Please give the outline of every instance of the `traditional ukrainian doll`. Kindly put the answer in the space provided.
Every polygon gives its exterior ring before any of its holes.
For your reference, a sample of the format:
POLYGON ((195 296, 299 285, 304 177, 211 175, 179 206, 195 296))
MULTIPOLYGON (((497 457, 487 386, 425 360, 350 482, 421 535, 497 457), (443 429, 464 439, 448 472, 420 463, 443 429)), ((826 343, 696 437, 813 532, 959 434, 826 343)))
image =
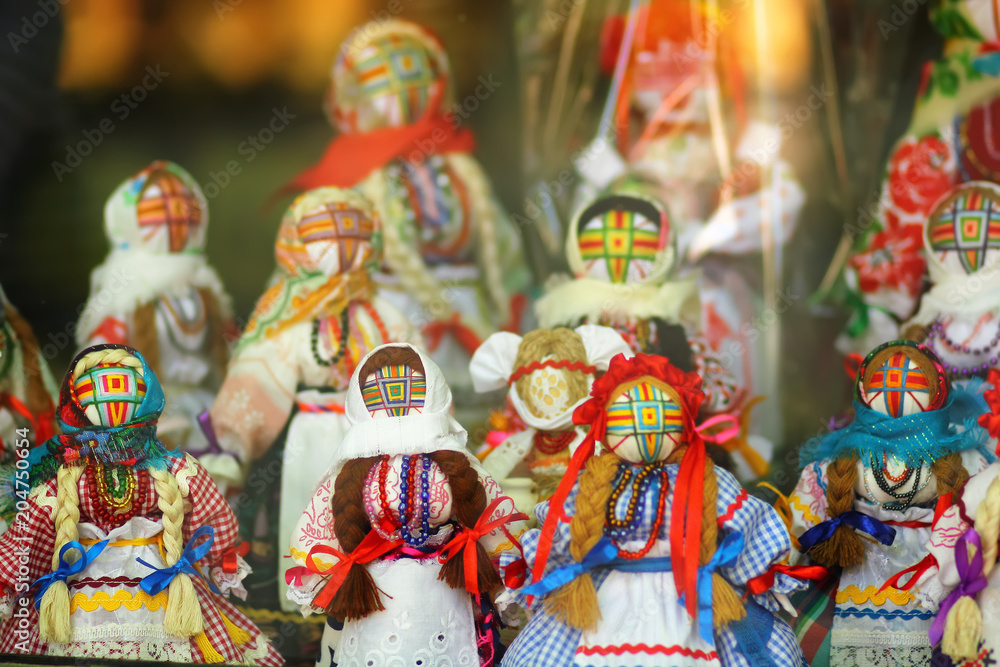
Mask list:
MULTIPOLYGON (((566 247, 567 258, 573 279, 554 286, 535 303, 540 327, 575 326, 586 323, 612 327, 624 337, 633 351, 666 356, 684 371, 698 371, 705 381, 702 411, 704 417, 737 412, 744 402, 746 391, 701 335, 698 286, 694 277, 676 278, 675 273, 677 256, 675 232, 665 207, 655 199, 631 192, 602 196, 580 210, 569 229, 566 247)), ((745 444, 736 453, 740 474, 749 478, 765 474, 772 445, 756 438, 753 448, 745 444)), ((721 450, 713 452, 721 464, 730 454, 721 450)))
POLYGON ((923 236, 930 288, 922 295, 918 312, 902 326, 907 338, 923 341, 944 362, 949 379, 955 381, 966 380, 973 376, 985 377, 990 369, 997 367, 1000 356, 1000 239, 1000 186, 986 181, 974 181, 957 186, 938 202, 927 221, 923 236))
POLYGON ((515 498, 523 511, 530 512, 537 502, 551 497, 567 468, 570 457, 585 436, 585 430, 573 424, 572 415, 576 408, 587 400, 596 373, 606 371, 611 358, 618 354, 633 355, 623 338, 613 329, 591 325, 583 325, 573 330, 563 328, 534 330, 521 337, 513 333, 499 332, 489 337, 473 356, 470 370, 476 390, 480 392, 494 391, 509 386, 508 399, 519 418, 526 426, 525 430, 511 434, 483 459, 483 467, 490 476, 507 486, 509 478, 531 475, 532 490, 524 501, 515 498))
POLYGON ((420 336, 400 312, 381 297, 369 273, 378 260, 380 226, 370 203, 356 191, 321 187, 298 197, 284 216, 275 247, 279 280, 263 294, 237 347, 226 378, 210 414, 220 449, 234 453, 242 462, 257 461, 256 472, 251 472, 247 487, 253 491, 255 502, 247 504, 243 520, 248 527, 263 515, 269 532, 275 522, 278 530, 261 536, 254 553, 262 549, 272 565, 261 568, 252 585, 256 588, 272 576, 278 576, 277 588, 270 586, 257 598, 294 612, 296 608, 284 599, 284 573, 292 564, 282 556, 294 526, 338 448, 348 425, 344 412, 349 380, 359 360, 370 350, 388 341, 420 342, 420 336), (287 424, 287 438, 279 438, 287 424))
MULTIPOLYGON (((805 444, 799 454, 804 470, 791 499, 793 531, 805 556, 828 568, 840 568, 829 647, 830 665, 925 665, 931 660, 931 647, 927 635, 933 615, 902 582, 904 572, 912 572, 924 557, 938 498, 961 491, 969 475, 979 472, 994 458, 983 446, 985 434, 975 421, 986 409, 982 399, 951 384, 940 361, 928 348, 910 341, 890 341, 873 350, 859 367, 855 387, 853 424, 805 444)), ((825 664, 825 648, 814 664, 825 664)))
POLYGON ((170 452, 156 438, 156 421, 164 406, 164 394, 152 369, 136 350, 122 345, 98 345, 79 353, 68 371, 60 391, 59 422, 63 433, 31 453, 32 490, 14 524, 0 539, 0 583, 3 589, 0 631, 0 652, 180 662, 219 662, 280 666, 283 660, 257 628, 224 597, 227 591, 241 592, 245 566, 234 550, 237 527, 235 518, 209 474, 190 455, 170 452))
MULTIPOLYGON (((90 295, 75 330, 80 349, 99 343, 129 344, 142 352, 162 382, 168 404, 158 425, 158 437, 170 447, 194 451, 202 449, 205 440, 198 417, 210 408, 224 375, 228 356, 227 336, 235 333, 230 297, 204 254, 209 212, 206 199, 196 180, 178 164, 158 160, 123 182, 112 194, 104 207, 105 228, 111 250, 105 261, 92 272, 90 295)), ((201 462, 223 483, 236 477, 236 467, 230 459, 206 453, 201 462)))
POLYGON ((369 665, 496 665, 498 626, 492 598, 504 589, 495 566, 502 552, 513 549, 526 516, 516 513, 512 502, 466 449, 466 432, 449 414, 452 396, 441 370, 426 356, 405 343, 378 347, 360 362, 351 381, 345 412, 350 426, 334 456, 332 466, 296 526, 289 551, 297 567, 289 572, 289 597, 307 613, 325 613, 343 623, 342 634, 328 626, 322 660, 346 667, 369 665))
POLYGON ((574 463, 553 499, 535 508, 543 529, 529 531, 521 538, 525 558, 536 582, 515 595, 537 611, 509 648, 502 665, 605 665, 643 667, 685 665, 803 665, 802 656, 790 627, 775 616, 786 594, 805 586, 775 565, 791 550, 787 531, 775 510, 743 490, 733 476, 711 464, 694 421, 704 396, 698 375, 681 371, 661 357, 639 354, 634 358, 614 357, 606 374, 594 382, 590 400, 575 411, 574 422, 591 426, 586 440, 574 456, 574 463), (593 457, 594 441, 602 443, 603 454, 593 457))
POLYGON ((475 140, 456 113, 449 60, 439 40, 427 29, 407 21, 396 19, 365 25, 343 43, 333 68, 325 106, 330 122, 340 132, 319 163, 299 176, 289 187, 300 190, 322 186, 356 187, 372 201, 383 222, 385 245, 385 270, 375 276, 386 297, 414 322, 423 326, 433 358, 445 371, 461 402, 472 394, 467 362, 481 341, 501 327, 518 326, 516 311, 512 318, 511 295, 524 290, 529 279, 517 232, 508 222, 478 161, 472 156, 475 140))

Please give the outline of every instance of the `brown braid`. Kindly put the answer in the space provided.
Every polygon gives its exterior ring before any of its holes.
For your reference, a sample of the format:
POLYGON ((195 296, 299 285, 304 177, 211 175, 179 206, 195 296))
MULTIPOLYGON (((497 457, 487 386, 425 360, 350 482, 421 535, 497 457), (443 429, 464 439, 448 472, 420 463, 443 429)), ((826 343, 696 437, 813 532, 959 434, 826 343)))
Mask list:
MULTIPOLYGON (((363 501, 363 488, 369 472, 380 457, 368 457, 347 461, 336 478, 332 504, 334 531, 342 551, 347 554, 351 554, 372 529, 363 501)), ((376 611, 384 610, 377 587, 364 565, 353 564, 343 583, 325 610, 328 614, 342 620, 361 619, 376 611)))
POLYGON ((970 475, 963 465, 960 453, 954 452, 936 459, 931 466, 931 472, 936 479, 937 490, 936 492, 938 497, 951 493, 955 493, 956 497, 962 490, 970 475))
MULTIPOLYGON (((488 496, 476 470, 471 467, 469 460, 463 453, 452 451, 439 451, 431 454, 431 458, 441 469, 447 477, 452 491, 453 503, 453 514, 463 528, 473 528, 486 509, 488 496)), ((476 545, 477 559, 477 580, 479 591, 485 594, 491 594, 503 585, 482 543, 477 541, 476 545)), ((445 562, 438 577, 455 589, 465 589, 465 575, 464 560, 459 554, 445 562)))
MULTIPOLYGON (((857 457, 853 453, 833 460, 827 466, 828 485, 826 491, 827 513, 830 518, 835 518, 846 512, 853 510, 855 498, 855 486, 858 480, 857 457)), ((862 563, 864 555, 864 544, 861 537, 856 533, 855 529, 845 524, 840 524, 829 539, 819 543, 810 549, 809 553, 813 560, 826 567, 848 567, 862 563)))

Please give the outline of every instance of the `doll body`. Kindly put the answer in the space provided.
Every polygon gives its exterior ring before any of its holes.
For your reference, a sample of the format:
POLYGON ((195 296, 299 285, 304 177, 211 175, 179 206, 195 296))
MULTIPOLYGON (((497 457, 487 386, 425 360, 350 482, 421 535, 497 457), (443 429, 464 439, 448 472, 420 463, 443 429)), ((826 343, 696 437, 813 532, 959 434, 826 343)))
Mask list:
POLYGON ((994 148, 992 127, 1000 113, 1000 79, 990 73, 995 51, 997 6, 985 0, 960 0, 936 3, 931 9, 932 22, 945 39, 944 56, 923 66, 923 80, 908 129, 892 149, 878 202, 861 215, 854 238, 861 237, 844 273, 849 287, 859 297, 858 314, 837 346, 845 352, 861 352, 898 335, 900 323, 912 318, 918 306, 928 251, 923 241, 924 230, 938 203, 954 186, 973 181, 998 182, 1000 153, 994 148))
MULTIPOLYGON (((234 332, 230 297, 203 253, 208 220, 207 202, 196 181, 177 164, 157 161, 123 183, 110 197, 105 208, 105 225, 112 251, 106 260, 91 275, 91 293, 77 327, 77 342, 80 348, 107 343, 132 345, 147 355, 167 394, 167 407, 159 425, 159 435, 173 447, 199 452, 203 449, 204 439, 198 417, 209 409, 222 380, 228 358, 228 336, 234 332)), ((217 469, 217 461, 210 457, 204 461, 213 474, 225 475, 225 466, 217 469)))

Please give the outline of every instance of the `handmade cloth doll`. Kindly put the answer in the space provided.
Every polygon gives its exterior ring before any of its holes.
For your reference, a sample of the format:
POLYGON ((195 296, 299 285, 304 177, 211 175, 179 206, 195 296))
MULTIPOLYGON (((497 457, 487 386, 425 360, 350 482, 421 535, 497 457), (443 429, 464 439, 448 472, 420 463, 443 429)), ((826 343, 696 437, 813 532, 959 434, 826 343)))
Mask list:
MULTIPOLYGON (((804 470, 790 500, 793 532, 802 550, 792 560, 807 556, 816 563, 840 570, 829 642, 830 665, 925 665, 930 661, 931 647, 927 635, 933 616, 901 582, 898 573, 909 570, 923 559, 938 498, 961 491, 969 475, 981 471, 994 457, 983 445, 986 435, 975 419, 986 411, 983 398, 951 384, 942 364, 928 348, 910 341, 890 341, 873 350, 859 367, 854 392, 854 421, 849 425, 805 444, 799 454, 804 470)), ((827 664, 825 648, 813 664, 827 664)))
MULTIPOLYGON (((956 185, 973 181, 1000 182, 1000 155, 993 144, 993 124, 1000 119, 1000 71, 997 67, 1000 9, 992 0, 939 0, 930 6, 931 22, 946 41, 942 57, 923 65, 923 78, 908 129, 896 143, 887 162, 880 198, 873 206, 873 214, 862 210, 852 236, 856 245, 844 271, 855 313, 837 347, 846 352, 863 353, 878 343, 897 336, 899 324, 914 315, 922 290, 926 258, 943 253, 946 244, 967 248, 972 265, 988 254, 994 230, 979 225, 949 242, 941 237, 928 248, 924 238, 924 228, 942 198, 956 185), (976 254, 971 246, 978 242, 984 250, 976 254)), ((932 280, 941 275, 935 267, 928 265, 932 280)), ((945 261, 948 274, 959 268, 945 261)))
POLYGON ((511 310, 511 295, 523 291, 529 278, 518 235, 496 202, 486 175, 473 155, 474 137, 451 108, 456 106, 449 62, 440 41, 426 29, 408 21, 394 19, 365 25, 343 43, 333 68, 325 106, 330 122, 339 132, 320 163, 300 175, 289 188, 306 189, 321 186, 356 187, 372 201, 384 224, 385 266, 376 278, 387 299, 424 329, 433 358, 444 370, 462 400, 472 394, 467 361, 482 340, 503 325, 517 326, 518 313, 511 310))
POLYGON ((1000 355, 1000 271, 1000 186, 985 181, 973 181, 955 187, 937 204, 924 229, 924 250, 931 287, 922 295, 919 311, 902 326, 907 338, 923 341, 944 362, 948 376, 953 381, 966 380, 972 376, 985 377, 990 369, 998 366, 1000 355))
POLYGON ((503 590, 495 565, 501 553, 513 549, 524 518, 466 448, 466 433, 449 414, 452 396, 440 368, 411 345, 391 344, 376 348, 359 363, 349 388, 345 414, 350 425, 333 458, 332 465, 295 528, 289 553, 297 567, 289 571, 289 599, 301 606, 303 613, 326 613, 344 623, 342 635, 328 630, 322 660, 326 665, 327 651, 340 667, 401 664, 428 665, 495 665, 498 625, 492 597, 503 590))
MULTIPOLYGON (((227 334, 235 338, 231 301, 214 269, 206 262, 205 243, 208 221, 207 200, 195 179, 179 165, 168 161, 156 161, 122 183, 112 194, 104 207, 105 229, 111 249, 105 261, 92 272, 90 295, 75 329, 79 348, 102 343, 128 344, 142 351, 163 384, 167 404, 158 426, 158 436, 169 446, 201 454, 205 440, 198 417, 210 408, 224 375, 228 354, 227 334)), ((206 451, 201 461, 221 482, 231 481, 237 473, 233 460, 206 451)))
MULTIPOLYGON (((536 314, 542 327, 575 326, 586 323, 612 327, 622 335, 633 351, 663 355, 684 371, 697 371, 705 380, 703 417, 739 411, 747 392, 700 334, 698 285, 694 277, 678 278, 674 275, 677 257, 675 233, 666 209, 656 200, 634 192, 602 196, 579 211, 569 229, 566 247, 567 259, 574 278, 553 286, 536 303, 536 314)), ((743 441, 737 459, 741 476, 755 477, 766 473, 772 445, 762 439, 755 439, 753 448, 743 441)))
MULTIPOLYGON (((248 506, 279 520, 277 534, 265 536, 271 548, 284 552, 294 526, 338 448, 348 424, 344 412, 349 380, 359 360, 370 350, 388 341, 420 342, 420 336, 400 312, 380 297, 369 272, 378 259, 380 225, 370 203, 355 191, 321 187, 298 197, 284 216, 276 244, 279 280, 263 295, 237 347, 226 378, 210 414, 220 449, 236 454, 243 461, 262 461, 246 482, 258 502, 248 506), (279 437, 291 417, 286 440, 266 459, 262 459, 279 437), (280 498, 280 508, 272 500, 280 498)), ((283 575, 291 563, 272 551, 270 555, 279 571, 278 590, 267 591, 289 612, 296 608, 285 600, 283 575)))
POLYGON ((209 474, 190 455, 168 451, 156 437, 156 421, 164 407, 164 394, 148 362, 134 349, 120 345, 98 345, 81 352, 74 360, 61 386, 58 415, 63 434, 34 449, 30 457, 32 488, 16 521, 0 539, 0 617, 0 652, 201 663, 212 662, 282 665, 281 657, 256 627, 224 597, 230 591, 245 595, 241 582, 247 568, 235 551, 236 520, 209 474))
POLYGON ((476 390, 482 392, 492 391, 509 386, 508 399, 526 428, 510 435, 483 459, 483 467, 492 477, 506 484, 505 480, 516 475, 519 468, 526 468, 533 482, 530 496, 520 503, 530 501, 522 510, 530 511, 539 500, 546 500, 551 496, 566 470, 570 457, 585 436, 585 431, 572 423, 572 412, 588 398, 595 374, 606 370, 610 359, 617 354, 633 355, 621 335, 609 328, 583 324, 575 329, 538 329, 521 337, 513 333, 499 332, 488 338, 473 356, 470 369, 476 390))
MULTIPOLYGON (((698 375, 681 371, 661 357, 639 354, 632 359, 616 356, 606 374, 594 382, 590 400, 576 409, 573 421, 590 427, 556 496, 534 510, 544 528, 527 531, 520 541, 535 583, 516 592, 516 597, 536 612, 506 652, 502 665, 605 665, 645 667, 683 665, 803 665, 803 659, 791 629, 775 615, 786 594, 805 586, 787 573, 771 568, 791 550, 787 532, 775 510, 747 493, 730 474, 712 465, 694 423, 704 396, 698 375), (601 442, 603 454, 593 457, 595 442, 601 442)), ((513 565, 510 556, 504 556, 503 566, 513 565)))

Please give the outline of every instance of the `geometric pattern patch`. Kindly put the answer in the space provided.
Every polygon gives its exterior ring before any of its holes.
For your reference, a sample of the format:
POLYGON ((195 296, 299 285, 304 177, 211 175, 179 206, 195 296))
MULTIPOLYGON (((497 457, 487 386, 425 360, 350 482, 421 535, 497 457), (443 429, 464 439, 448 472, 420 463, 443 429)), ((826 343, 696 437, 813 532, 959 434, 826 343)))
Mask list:
POLYGON ((410 410, 423 408, 426 394, 426 381, 424 376, 417 374, 407 365, 391 365, 376 370, 373 377, 363 386, 362 395, 366 408, 373 414, 382 409, 392 416, 405 416, 410 410))
POLYGON ((659 225, 638 212, 625 210, 611 210, 589 220, 579 232, 578 243, 581 257, 589 273, 596 271, 612 283, 618 284, 645 279, 655 260, 659 244, 660 230, 659 225))
POLYGON ((316 243, 322 243, 337 249, 339 262, 337 269, 344 272, 352 267, 362 245, 370 244, 374 230, 374 222, 371 216, 367 216, 355 209, 351 208, 344 202, 327 202, 307 215, 298 223, 298 239, 306 246, 316 243))
POLYGON ((666 434, 683 432, 682 409, 660 388, 647 383, 641 383, 631 389, 624 395, 628 400, 614 402, 607 409, 607 434, 624 438, 635 436, 641 458, 646 464, 659 460, 664 444, 666 434))
POLYGON ((468 190, 463 180, 448 163, 435 155, 426 160, 414 163, 404 160, 398 161, 393 168, 398 174, 392 195, 403 207, 408 218, 412 216, 416 228, 420 230, 420 241, 419 252, 428 264, 459 263, 472 260, 474 245, 469 243, 472 231, 471 202, 468 190))
POLYGON ((395 102, 395 108, 384 110, 392 119, 405 122, 413 122, 422 115, 428 102, 429 92, 440 75, 435 63, 430 59, 426 46, 413 36, 396 34, 374 39, 364 48, 356 61, 351 62, 350 56, 345 61, 345 65, 355 70, 363 92, 367 96, 395 102))
POLYGON ((79 405, 83 408, 93 405, 97 408, 100 424, 106 426, 118 426, 131 420, 146 394, 146 386, 136 369, 115 364, 111 365, 101 364, 82 373, 74 384, 74 391, 79 405))
POLYGON ((191 232, 202 223, 202 212, 200 203, 190 189, 175 175, 166 171, 156 171, 149 177, 137 206, 138 227, 148 229, 144 240, 148 242, 165 227, 167 234, 169 252, 179 252, 185 249, 191 232))
POLYGON ((884 406, 886 415, 897 417, 904 415, 905 398, 911 397, 921 411, 925 411, 930 399, 930 389, 928 377, 909 357, 902 353, 896 353, 886 360, 884 364, 875 371, 866 389, 869 406, 873 407, 877 404, 884 406))
POLYGON ((970 275, 984 265, 988 250, 1000 248, 1000 204, 991 195, 975 187, 965 191, 957 196, 929 222, 930 227, 929 236, 932 249, 937 252, 947 253, 952 252, 957 255, 964 270, 970 275))

